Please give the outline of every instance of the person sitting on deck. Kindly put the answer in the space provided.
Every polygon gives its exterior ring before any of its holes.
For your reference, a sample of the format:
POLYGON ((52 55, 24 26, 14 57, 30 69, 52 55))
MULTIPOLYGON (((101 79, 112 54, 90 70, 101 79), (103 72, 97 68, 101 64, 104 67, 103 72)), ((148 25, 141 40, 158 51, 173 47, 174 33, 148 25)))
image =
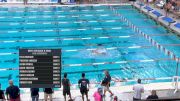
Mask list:
POLYGON ((151 95, 150 95, 146 98, 149 100, 155 99, 158 99, 158 97, 155 90, 152 90, 151 95))

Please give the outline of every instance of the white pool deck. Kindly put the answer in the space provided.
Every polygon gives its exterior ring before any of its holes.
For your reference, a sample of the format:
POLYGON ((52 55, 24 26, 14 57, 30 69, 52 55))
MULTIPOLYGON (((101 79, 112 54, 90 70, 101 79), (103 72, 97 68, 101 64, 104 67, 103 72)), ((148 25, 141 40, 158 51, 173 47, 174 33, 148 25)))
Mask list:
MULTIPOLYGON (((158 83, 144 84, 145 91, 142 95, 142 98, 145 99, 146 99, 149 94, 150 94, 151 90, 157 90, 157 95, 161 98, 167 97, 170 98, 180 98, 180 90, 178 90, 178 92, 174 93, 174 87, 172 82, 168 82, 166 83, 158 83)), ((116 97, 117 95, 119 99, 123 101, 132 101, 133 95, 132 85, 130 86, 122 86, 119 84, 118 86, 110 87, 110 88, 116 97)), ((63 101, 62 90, 58 90, 60 91, 55 91, 53 95, 54 100, 52 101, 63 101)), ((71 90, 72 97, 75 98, 75 101, 83 101, 81 100, 81 96, 79 90, 80 89, 75 89, 77 90, 71 90)), ((31 101, 30 92, 30 90, 29 89, 25 89, 26 93, 21 95, 22 101, 31 101)), ((96 90, 98 88, 90 88, 89 94, 88 94, 90 98, 89 97, 90 101, 94 101, 93 98, 93 94, 96 90)), ((110 95, 107 92, 107 95, 105 99, 105 101, 111 101, 112 98, 108 96, 110 95)), ((40 99, 43 99, 44 95, 41 91, 40 95, 40 99)), ((179 87, 180 89, 180 86, 179 87)))

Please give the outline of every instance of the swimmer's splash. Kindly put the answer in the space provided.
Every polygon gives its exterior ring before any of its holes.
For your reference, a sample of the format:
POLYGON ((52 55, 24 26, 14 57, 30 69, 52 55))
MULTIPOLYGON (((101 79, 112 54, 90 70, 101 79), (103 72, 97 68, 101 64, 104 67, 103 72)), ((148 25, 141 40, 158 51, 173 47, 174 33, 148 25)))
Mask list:
POLYGON ((97 48, 93 50, 83 50, 79 52, 79 53, 74 56, 74 57, 79 58, 89 59, 87 58, 91 59, 108 59, 117 58, 121 56, 119 51, 117 50, 108 50, 105 48, 100 44, 98 44, 98 48, 97 48))

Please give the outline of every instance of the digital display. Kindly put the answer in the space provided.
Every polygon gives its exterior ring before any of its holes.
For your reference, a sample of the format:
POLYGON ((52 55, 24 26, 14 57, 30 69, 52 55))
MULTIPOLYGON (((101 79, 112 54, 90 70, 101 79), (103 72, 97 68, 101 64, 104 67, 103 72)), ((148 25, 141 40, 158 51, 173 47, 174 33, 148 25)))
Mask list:
POLYGON ((61 49, 20 49, 19 52, 19 86, 22 88, 57 88, 61 87, 61 49))

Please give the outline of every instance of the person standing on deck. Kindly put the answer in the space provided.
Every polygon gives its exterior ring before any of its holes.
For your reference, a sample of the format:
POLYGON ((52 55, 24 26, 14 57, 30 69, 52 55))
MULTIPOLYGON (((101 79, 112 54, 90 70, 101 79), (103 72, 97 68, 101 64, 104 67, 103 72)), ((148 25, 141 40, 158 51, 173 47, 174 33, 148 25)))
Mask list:
POLYGON ((86 97, 87 101, 89 101, 88 97, 89 85, 89 80, 85 78, 85 73, 82 73, 82 78, 78 81, 78 85, 80 89, 80 91, 82 95, 82 100, 84 101, 84 95, 86 95, 86 97))
POLYGON ((105 76, 101 84, 104 88, 104 95, 103 95, 104 97, 107 91, 112 95, 109 96, 113 96, 114 95, 110 89, 109 90, 111 79, 111 77, 108 71, 106 70, 105 72, 104 70, 105 76))
POLYGON ((64 100, 66 101, 66 95, 69 95, 71 101, 72 97, 71 99, 70 85, 70 82, 68 78, 67 77, 67 73, 64 73, 64 78, 62 79, 63 91, 64 100))
POLYGON ((142 84, 141 83, 141 79, 138 79, 137 82, 139 84, 134 85, 133 88, 134 92, 133 101, 137 101, 141 100, 141 96, 143 92, 144 94, 144 88, 142 84))
POLYGON ((14 85, 12 80, 9 80, 9 86, 6 90, 7 100, 10 101, 20 101, 20 89, 18 88, 19 87, 14 85))

